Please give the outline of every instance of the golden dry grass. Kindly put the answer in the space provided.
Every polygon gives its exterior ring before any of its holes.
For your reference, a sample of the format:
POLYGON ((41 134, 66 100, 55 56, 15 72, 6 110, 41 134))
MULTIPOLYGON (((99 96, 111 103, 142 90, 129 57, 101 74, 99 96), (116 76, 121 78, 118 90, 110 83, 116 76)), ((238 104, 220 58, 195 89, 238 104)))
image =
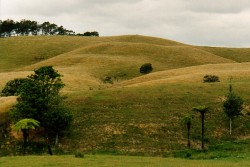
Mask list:
POLYGON ((137 86, 141 84, 150 84, 165 83, 163 82, 170 83, 187 83, 191 82, 192 83, 201 82, 204 76, 208 74, 211 75, 215 75, 219 76, 220 80, 228 82, 231 76, 234 80, 245 80, 250 78, 250 63, 231 63, 225 64, 213 64, 197 66, 183 68, 163 71, 153 73, 149 74, 119 83, 123 86, 130 85, 137 86))
POLYGON ((31 71, 21 71, 19 72, 6 72, 0 73, 0 89, 2 89, 8 81, 12 80, 16 78, 25 78, 33 72, 31 71))
POLYGON ((92 37, 67 36, 46 36, 24 37, 2 38, 0 40, 0 59, 1 57, 0 66, 0 72, 7 71, 13 71, 21 67, 24 67, 53 57, 62 54, 72 51, 79 48, 100 43, 113 42, 120 42, 143 43, 147 43, 161 45, 181 45, 180 43, 173 41, 157 38, 142 36, 136 36, 126 35, 128 36, 106 37, 102 37, 98 38, 92 37))
POLYGON ((16 102, 16 97, 14 96, 11 96, 7 97, 0 97, 0 105, 1 103, 0 108, 0 112, 6 112, 10 107, 11 106, 16 102))
POLYGON ((0 97, 0 125, 5 121, 5 117, 10 108, 11 108, 16 101, 16 97, 12 96, 8 97, 0 97))
POLYGON ((198 47, 196 48, 202 49, 209 52, 225 58, 233 60, 237 62, 250 62, 250 48, 230 48, 214 47, 198 47))

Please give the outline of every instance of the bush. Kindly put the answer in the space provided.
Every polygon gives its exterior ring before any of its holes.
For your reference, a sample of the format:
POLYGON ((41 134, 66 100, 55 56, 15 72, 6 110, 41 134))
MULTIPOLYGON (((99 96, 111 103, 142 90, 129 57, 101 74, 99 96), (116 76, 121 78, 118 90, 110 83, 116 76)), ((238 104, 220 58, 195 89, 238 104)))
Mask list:
POLYGON ((215 75, 205 75, 203 79, 204 82, 219 82, 219 77, 215 75))
POLYGON ((108 76, 107 76, 102 79, 103 83, 106 83, 113 84, 113 82, 112 77, 108 76))
POLYGON ((1 96, 13 96, 18 94, 18 90, 23 83, 27 81, 27 79, 25 78, 16 78, 16 79, 8 81, 5 86, 1 93, 1 96))
POLYGON ((140 73, 145 74, 147 74, 153 71, 152 64, 148 63, 144 64, 140 67, 140 73))
POLYGON ((80 152, 76 152, 75 155, 76 158, 84 158, 84 154, 80 152))

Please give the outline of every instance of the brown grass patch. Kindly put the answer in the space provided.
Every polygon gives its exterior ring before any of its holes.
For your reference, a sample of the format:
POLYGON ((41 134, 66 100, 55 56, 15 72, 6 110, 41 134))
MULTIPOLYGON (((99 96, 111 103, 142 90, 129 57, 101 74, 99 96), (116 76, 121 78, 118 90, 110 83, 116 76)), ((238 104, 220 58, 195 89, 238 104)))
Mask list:
POLYGON ((189 82, 193 83, 198 82, 203 82, 203 79, 204 75, 210 74, 219 76, 219 77, 222 82, 224 81, 228 82, 230 77, 237 80, 250 78, 250 63, 233 63, 229 64, 213 64, 205 65, 190 67, 183 68, 171 70, 162 71, 153 73, 139 77, 126 81, 123 82, 119 85, 126 86, 132 85, 133 86, 137 86, 141 84, 148 84, 152 85, 154 84, 167 82, 170 83, 176 83, 189 82))

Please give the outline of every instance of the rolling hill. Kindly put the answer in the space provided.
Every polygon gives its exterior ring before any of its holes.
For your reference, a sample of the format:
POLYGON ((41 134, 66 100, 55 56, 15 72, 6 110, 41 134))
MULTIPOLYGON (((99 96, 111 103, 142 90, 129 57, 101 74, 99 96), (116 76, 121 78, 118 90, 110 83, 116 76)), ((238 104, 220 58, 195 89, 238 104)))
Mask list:
MULTIPOLYGON (((192 141, 193 147, 197 148, 199 144, 200 134, 196 132, 200 129, 199 115, 191 111, 195 105, 210 105, 210 111, 206 119, 206 138, 208 146, 229 139, 228 132, 227 119, 223 113, 222 102, 227 91, 230 78, 236 93, 245 99, 244 117, 240 117, 235 120, 234 131, 234 138, 244 138, 248 136, 250 131, 250 122, 248 117, 250 100, 248 95, 250 91, 249 85, 250 79, 250 49, 244 48, 222 48, 193 46, 165 39, 136 35, 125 35, 127 36, 103 37, 76 37, 72 36, 26 37, 0 38, 0 88, 4 86, 6 82, 12 79, 27 76, 36 68, 46 65, 52 65, 64 76, 63 80, 66 86, 62 92, 68 96, 67 103, 74 114, 74 122, 72 126, 72 132, 64 138, 62 147, 69 150, 98 151, 118 152, 132 154, 158 155, 170 150, 181 149, 185 148, 186 141, 185 134, 185 127, 180 121, 187 113, 196 115, 192 130, 192 141), (221 82, 213 83, 203 83, 202 79, 205 74, 219 75, 221 82), (139 74, 139 67, 145 63, 151 63, 154 69, 152 73, 145 75, 139 74), (107 77, 112 78, 112 84, 102 82, 107 77)), ((1 112, 7 111, 14 97, 1 97, 0 101, 3 108, 1 112), (10 102, 5 101, 9 98, 10 102)))

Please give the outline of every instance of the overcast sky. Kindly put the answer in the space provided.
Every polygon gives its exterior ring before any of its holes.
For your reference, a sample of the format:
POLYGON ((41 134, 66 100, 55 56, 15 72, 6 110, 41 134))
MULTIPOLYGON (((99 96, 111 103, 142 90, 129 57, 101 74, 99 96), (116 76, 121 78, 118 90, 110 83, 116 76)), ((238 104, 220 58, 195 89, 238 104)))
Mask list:
POLYGON ((130 34, 136 34, 159 37, 170 39, 189 44, 200 45, 239 47, 250 47, 250 0, 1 0, 0 13, 1 20, 12 19, 19 22, 22 19, 28 19, 40 22, 48 21, 58 25, 62 25, 68 29, 71 29, 78 33, 97 30, 101 36, 125 35, 130 34))

